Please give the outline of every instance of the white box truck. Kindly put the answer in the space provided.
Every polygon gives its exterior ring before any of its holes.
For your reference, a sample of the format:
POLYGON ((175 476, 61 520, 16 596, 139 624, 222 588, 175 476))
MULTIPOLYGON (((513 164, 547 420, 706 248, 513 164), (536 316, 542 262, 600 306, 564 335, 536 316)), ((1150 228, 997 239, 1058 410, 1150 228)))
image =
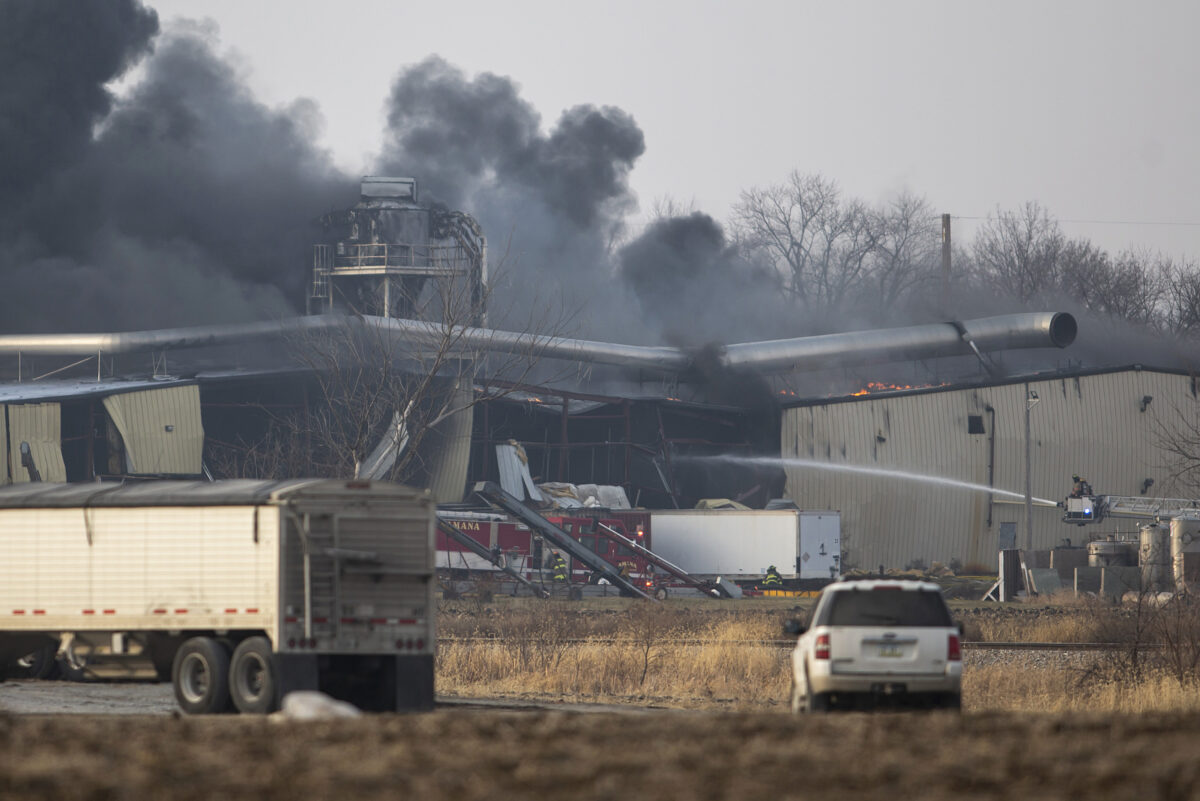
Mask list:
POLYGON ((435 504, 427 492, 385 482, 310 479, 278 482, 241 480, 209 482, 152 481, 133 484, 23 484, 0 489, 0 666, 51 646, 70 665, 86 664, 90 654, 150 660, 161 678, 171 677, 179 706, 187 713, 266 713, 278 708, 286 692, 318 689, 371 711, 432 708, 435 640, 434 569, 435 504))
POLYGON ((737 580, 755 580, 764 576, 772 564, 785 580, 835 579, 840 571, 840 512, 783 510, 668 510, 651 512, 651 550, 691 574, 702 577, 721 577, 737 580))

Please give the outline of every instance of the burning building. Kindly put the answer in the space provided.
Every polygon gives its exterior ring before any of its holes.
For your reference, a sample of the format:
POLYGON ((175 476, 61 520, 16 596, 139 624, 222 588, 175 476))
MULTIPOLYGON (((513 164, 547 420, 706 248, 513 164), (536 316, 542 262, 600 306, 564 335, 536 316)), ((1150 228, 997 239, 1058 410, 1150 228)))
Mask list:
MULTIPOLYGON (((988 355, 1014 349, 1058 349, 1075 340, 1075 321, 1070 314, 1034 313, 878 330, 700 347, 641 346, 487 328, 487 243, 478 225, 466 214, 420 203, 414 179, 365 178, 355 206, 322 216, 311 265, 307 316, 264 322, 100 334, 9 335, 0 338, 5 466, 0 481, 82 481, 124 476, 289 475, 318 471, 410 480, 428 486, 442 501, 457 501, 471 482, 498 477, 497 444, 521 444, 537 481, 620 485, 633 503, 652 508, 692 507, 700 498, 724 497, 757 507, 784 495, 804 506, 842 509, 850 552, 860 564, 983 558, 1007 512, 968 493, 942 501, 922 489, 766 463, 728 464, 715 457, 799 457, 968 477, 999 489, 1013 486, 1006 447, 1011 438, 1005 378, 964 391, 961 384, 876 398, 806 401, 812 371, 843 371, 884 362, 953 363, 973 375, 994 367, 988 355), (322 438, 314 420, 328 420, 355 414, 353 454, 336 453, 348 440, 324 443, 333 453, 329 462, 289 462, 283 445, 250 453, 286 420, 301 421, 293 434, 298 447, 322 438), (360 389, 386 372, 396 389, 373 394, 369 410, 332 402, 329 387, 336 377, 360 389), (411 469, 401 475, 398 466, 411 454, 411 469), (966 426, 961 443, 951 420, 966 426), (419 383, 423 396, 404 394, 419 383)), ((1167 389, 1149 388, 1144 394, 1168 397, 1167 389)))

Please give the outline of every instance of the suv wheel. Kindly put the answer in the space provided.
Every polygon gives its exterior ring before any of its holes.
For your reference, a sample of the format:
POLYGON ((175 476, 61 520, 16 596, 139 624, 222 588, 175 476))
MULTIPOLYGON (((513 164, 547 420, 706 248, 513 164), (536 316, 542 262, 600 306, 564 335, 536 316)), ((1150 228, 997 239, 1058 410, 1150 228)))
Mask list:
POLYGON ((960 712, 962 708, 961 693, 945 693, 940 700, 939 706, 943 709, 960 712))
POLYGON ((831 693, 811 693, 806 697, 805 710, 810 713, 822 713, 832 711, 831 693))

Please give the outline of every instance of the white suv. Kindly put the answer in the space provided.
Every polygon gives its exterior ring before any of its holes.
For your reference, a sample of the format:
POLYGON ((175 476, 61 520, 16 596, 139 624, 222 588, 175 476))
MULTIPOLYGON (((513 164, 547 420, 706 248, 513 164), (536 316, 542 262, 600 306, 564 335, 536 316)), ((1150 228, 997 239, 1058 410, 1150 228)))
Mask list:
POLYGON ((792 711, 825 711, 835 708, 872 708, 883 703, 961 709, 961 630, 955 625, 938 585, 929 582, 886 580, 840 581, 823 588, 807 627, 790 620, 787 631, 800 635, 792 656, 792 711))

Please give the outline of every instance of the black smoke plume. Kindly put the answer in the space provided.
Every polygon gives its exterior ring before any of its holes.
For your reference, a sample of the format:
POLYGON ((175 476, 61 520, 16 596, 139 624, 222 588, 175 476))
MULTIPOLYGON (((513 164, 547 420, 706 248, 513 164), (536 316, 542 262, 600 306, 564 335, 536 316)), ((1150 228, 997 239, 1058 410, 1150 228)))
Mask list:
POLYGON ((627 176, 645 149, 644 135, 633 119, 619 108, 582 105, 565 110, 548 133, 542 131, 540 114, 520 96, 519 87, 508 78, 486 73, 471 78, 435 55, 403 71, 395 80, 388 104, 388 129, 379 172, 417 176, 423 197, 472 213, 483 225, 501 280, 493 306, 493 323, 520 325, 534 297, 580 312, 570 333, 615 339, 647 336, 623 289, 613 285, 612 245, 622 233, 624 216, 637 206, 627 176))
POLYGON ((632 289, 645 316, 655 321, 665 340, 680 347, 788 336, 793 327, 770 272, 748 261, 739 249, 727 243, 723 229, 713 218, 698 211, 689 215, 663 218, 651 223, 642 234, 618 252, 618 273, 632 289))
POLYGON ((0 96, 21 126, 0 126, 0 173, 6 176, 0 201, 6 213, 0 248, 0 272, 8 290, 0 296, 0 323, 5 331, 124 330, 269 318, 302 309, 312 220, 323 211, 352 202, 355 182, 336 172, 327 154, 312 145, 320 117, 304 100, 284 109, 270 109, 253 99, 232 69, 213 54, 213 31, 196 25, 156 39, 157 16, 134 0, 77 3, 7 1, 0 8, 5 68, 0 75, 0 96), (115 102, 105 86, 141 58, 145 56, 145 74, 126 98, 115 102))
POLYGON ((0 208, 8 214, 49 174, 80 159, 91 145, 93 127, 111 111, 113 99, 105 84, 119 76, 150 50, 151 39, 158 31, 157 14, 130 0, 95 0, 84 4, 67 0, 0 0, 0 153, 0 208))

